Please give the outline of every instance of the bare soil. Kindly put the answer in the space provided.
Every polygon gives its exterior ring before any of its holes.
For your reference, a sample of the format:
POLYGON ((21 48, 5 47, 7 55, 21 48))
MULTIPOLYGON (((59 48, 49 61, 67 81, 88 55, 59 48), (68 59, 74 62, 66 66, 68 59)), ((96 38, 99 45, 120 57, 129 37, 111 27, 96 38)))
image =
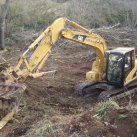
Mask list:
MULTIPOLYGON (((77 96, 74 93, 73 87, 78 83, 85 80, 85 73, 91 69, 91 63, 94 51, 91 47, 88 47, 71 42, 66 41, 65 45, 54 48, 54 49, 43 70, 43 71, 50 70, 57 70, 57 75, 49 75, 36 79, 27 79, 25 82, 27 86, 27 90, 24 94, 20 107, 19 113, 1 130, 0 135, 2 137, 18 137, 22 136, 27 137, 31 136, 34 137, 36 136, 34 130, 39 129, 39 126, 48 121, 54 125, 58 125, 58 129, 63 129, 55 136, 62 137, 74 136, 87 137, 114 137, 136 137, 137 135, 136 122, 137 124, 137 113, 128 111, 124 111, 125 118, 118 120, 117 116, 121 113, 117 111, 113 111, 106 115, 106 117, 111 117, 107 120, 101 121, 93 117, 94 113, 94 109, 97 103, 95 99, 89 98, 85 98, 77 96)), ((9 65, 13 65, 17 64, 18 59, 26 47, 21 49, 22 48, 17 48, 9 48, 8 51, 4 52, 3 57, 6 61, 7 60, 9 65)), ((134 32, 126 33, 129 35, 123 35, 125 34, 120 35, 121 39, 125 39, 125 37, 131 38, 131 42, 128 41, 128 46, 136 46, 136 40, 132 41, 132 37, 137 37, 137 33, 133 31, 134 32)), ((125 46, 125 42, 112 41, 109 37, 107 40, 109 45, 110 40, 115 47, 120 46, 125 46)), ((120 103, 126 105, 129 103, 127 100, 120 103)), ((134 100, 134 104, 137 102, 134 100)))

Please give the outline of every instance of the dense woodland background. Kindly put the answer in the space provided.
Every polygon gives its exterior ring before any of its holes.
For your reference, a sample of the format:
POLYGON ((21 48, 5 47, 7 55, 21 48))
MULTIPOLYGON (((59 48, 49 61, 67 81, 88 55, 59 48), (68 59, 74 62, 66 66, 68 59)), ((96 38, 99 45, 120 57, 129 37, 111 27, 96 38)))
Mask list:
POLYGON ((10 46, 17 45, 22 45, 28 41, 28 39, 32 39, 33 36, 39 32, 43 30, 49 25, 57 18, 60 17, 65 16, 70 19, 77 22, 82 25, 88 28, 96 28, 104 26, 110 26, 119 23, 120 23, 122 28, 123 27, 137 28, 137 7, 136 9, 137 1, 135 0, 28 0, 11 0, 10 3, 10 8, 7 16, 6 25, 6 34, 5 32, 6 38, 6 45, 10 46))

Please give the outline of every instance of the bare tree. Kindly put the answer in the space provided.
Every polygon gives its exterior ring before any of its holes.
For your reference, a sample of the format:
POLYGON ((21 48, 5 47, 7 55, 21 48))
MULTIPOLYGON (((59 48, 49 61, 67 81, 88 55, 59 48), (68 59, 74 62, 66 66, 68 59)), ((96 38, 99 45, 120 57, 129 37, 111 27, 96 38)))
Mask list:
POLYGON ((9 4, 10 0, 5 0, 4 5, 3 3, 1 7, 0 20, 0 50, 3 50, 4 48, 4 39, 5 25, 5 21, 7 13, 9 8, 9 4))

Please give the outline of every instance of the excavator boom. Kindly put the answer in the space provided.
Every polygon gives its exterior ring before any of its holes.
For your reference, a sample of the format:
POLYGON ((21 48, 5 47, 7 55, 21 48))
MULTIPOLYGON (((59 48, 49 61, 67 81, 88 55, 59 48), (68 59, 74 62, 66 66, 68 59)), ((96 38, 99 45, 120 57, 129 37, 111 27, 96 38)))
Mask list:
POLYGON ((29 76, 36 78, 47 74, 47 72, 40 72, 49 56, 51 53, 52 48, 60 37, 74 41, 90 46, 94 48, 95 48, 97 55, 96 61, 95 61, 91 71, 87 74, 87 79, 95 81, 102 80, 102 78, 105 72, 106 68, 106 61, 105 56, 106 52, 108 49, 106 45, 105 40, 100 36, 90 31, 76 23, 67 19, 68 18, 59 18, 40 35, 28 48, 23 54, 20 59, 18 63, 15 67, 11 67, 7 70, 5 75, 7 80, 6 81, 7 83, 16 81, 21 80, 19 79, 24 80, 29 76), (67 23, 72 26, 75 30, 72 30, 68 28, 66 28, 67 23), (28 59, 27 55, 32 51, 32 53, 29 57, 28 59))

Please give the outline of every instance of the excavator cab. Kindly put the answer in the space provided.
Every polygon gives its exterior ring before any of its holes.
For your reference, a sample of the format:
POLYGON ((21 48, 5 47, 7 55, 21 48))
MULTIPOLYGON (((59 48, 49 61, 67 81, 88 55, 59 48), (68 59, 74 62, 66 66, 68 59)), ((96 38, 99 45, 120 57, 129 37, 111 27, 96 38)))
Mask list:
POLYGON ((106 58, 107 56, 106 60, 107 58, 106 77, 107 83, 113 85, 122 87, 124 84, 124 82, 126 78, 133 68, 134 68, 135 64, 135 49, 133 48, 118 48, 111 50, 107 51, 107 55, 106 58))

